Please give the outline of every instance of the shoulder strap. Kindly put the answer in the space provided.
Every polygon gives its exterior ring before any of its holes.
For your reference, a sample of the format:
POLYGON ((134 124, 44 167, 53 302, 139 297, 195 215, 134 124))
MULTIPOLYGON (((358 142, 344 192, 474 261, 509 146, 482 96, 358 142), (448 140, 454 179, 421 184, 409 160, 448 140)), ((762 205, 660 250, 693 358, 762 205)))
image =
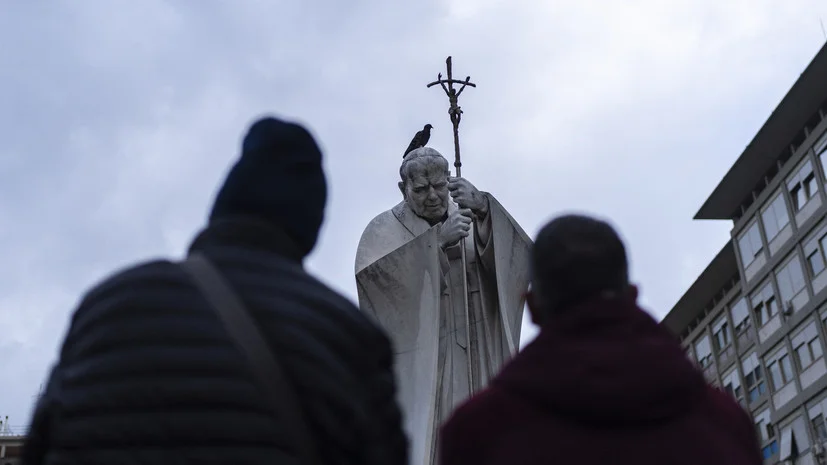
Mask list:
POLYGON ((190 276, 219 318, 239 349, 245 354, 251 369, 270 407, 294 435, 294 443, 298 450, 302 462, 306 465, 321 465, 305 416, 302 411, 295 391, 285 374, 283 368, 241 300, 215 266, 202 253, 194 252, 180 264, 190 276))

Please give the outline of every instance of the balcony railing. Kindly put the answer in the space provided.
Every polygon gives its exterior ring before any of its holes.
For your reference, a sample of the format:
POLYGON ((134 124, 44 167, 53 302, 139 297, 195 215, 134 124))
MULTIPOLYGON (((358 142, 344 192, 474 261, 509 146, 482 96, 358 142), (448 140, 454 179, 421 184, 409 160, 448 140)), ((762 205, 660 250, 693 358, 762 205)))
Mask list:
POLYGON ((737 336, 737 341, 739 348, 739 350, 743 350, 751 346, 755 339, 754 333, 750 327, 745 327, 737 336))
POLYGON ((713 362, 707 365, 703 370, 704 375, 706 379, 709 383, 716 381, 717 377, 717 369, 716 364, 713 362))
POLYGON ((725 367, 730 360, 735 356, 735 346, 731 343, 718 353, 718 362, 720 366, 725 367))
POLYGON ((2 425, 0 428, 0 438, 11 437, 20 437, 27 436, 29 431, 28 425, 2 425))

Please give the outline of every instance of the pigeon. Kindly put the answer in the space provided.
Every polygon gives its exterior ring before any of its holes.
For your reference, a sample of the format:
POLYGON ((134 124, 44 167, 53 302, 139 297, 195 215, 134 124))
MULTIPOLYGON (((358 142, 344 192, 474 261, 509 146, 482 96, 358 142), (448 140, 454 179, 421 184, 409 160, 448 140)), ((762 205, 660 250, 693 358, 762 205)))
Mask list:
POLYGON ((407 154, 416 149, 425 146, 429 140, 430 136, 430 130, 432 129, 432 125, 426 124, 422 130, 417 132, 410 143, 406 151, 403 153, 403 159, 407 154))

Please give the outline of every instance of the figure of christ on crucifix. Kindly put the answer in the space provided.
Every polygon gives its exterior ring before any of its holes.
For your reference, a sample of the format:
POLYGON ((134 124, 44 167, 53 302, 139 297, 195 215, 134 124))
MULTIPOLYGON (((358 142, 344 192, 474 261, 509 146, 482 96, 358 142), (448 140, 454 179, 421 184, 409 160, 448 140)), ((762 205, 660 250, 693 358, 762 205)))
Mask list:
POLYGON ((411 465, 434 465, 436 458, 438 428, 458 405, 486 385, 504 363, 518 349, 525 293, 528 285, 528 262, 531 240, 511 216, 490 193, 482 192, 464 178, 450 176, 449 161, 432 147, 416 148, 404 157, 399 171, 402 202, 374 218, 365 228, 358 247, 355 268, 360 308, 377 319, 393 340, 400 401, 406 430, 411 440, 411 465))

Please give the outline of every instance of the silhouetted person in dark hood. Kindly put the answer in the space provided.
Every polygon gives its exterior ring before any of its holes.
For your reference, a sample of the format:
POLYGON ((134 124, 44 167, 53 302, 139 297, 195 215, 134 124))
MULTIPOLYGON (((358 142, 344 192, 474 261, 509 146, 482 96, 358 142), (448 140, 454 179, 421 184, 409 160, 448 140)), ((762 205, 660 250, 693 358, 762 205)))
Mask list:
MULTIPOLYGON (((202 293, 180 263, 160 259, 119 272, 88 292, 75 313, 45 394, 38 404, 24 455, 25 464, 277 464, 298 463, 299 450, 293 440, 296 424, 277 414, 251 363, 202 293)), ((193 241, 189 253, 209 259, 241 299, 264 337, 264 346, 279 358, 314 440, 322 464, 406 464, 407 446, 396 401, 390 340, 352 304, 303 271, 302 261, 315 245, 324 214, 326 187, 320 151, 312 136, 301 126, 267 117, 253 124, 243 142, 242 154, 219 191, 206 228, 193 241)))
POLYGON ((570 214, 553 220, 539 232, 532 254, 532 288, 527 299, 533 321, 541 327, 540 334, 506 366, 489 387, 456 411, 442 431, 442 465, 604 464, 665 465, 694 464, 717 465, 759 465, 763 462, 753 422, 733 398, 706 383, 701 372, 689 361, 677 340, 636 304, 638 289, 629 282, 627 257, 623 243, 611 226, 599 220, 570 214))

